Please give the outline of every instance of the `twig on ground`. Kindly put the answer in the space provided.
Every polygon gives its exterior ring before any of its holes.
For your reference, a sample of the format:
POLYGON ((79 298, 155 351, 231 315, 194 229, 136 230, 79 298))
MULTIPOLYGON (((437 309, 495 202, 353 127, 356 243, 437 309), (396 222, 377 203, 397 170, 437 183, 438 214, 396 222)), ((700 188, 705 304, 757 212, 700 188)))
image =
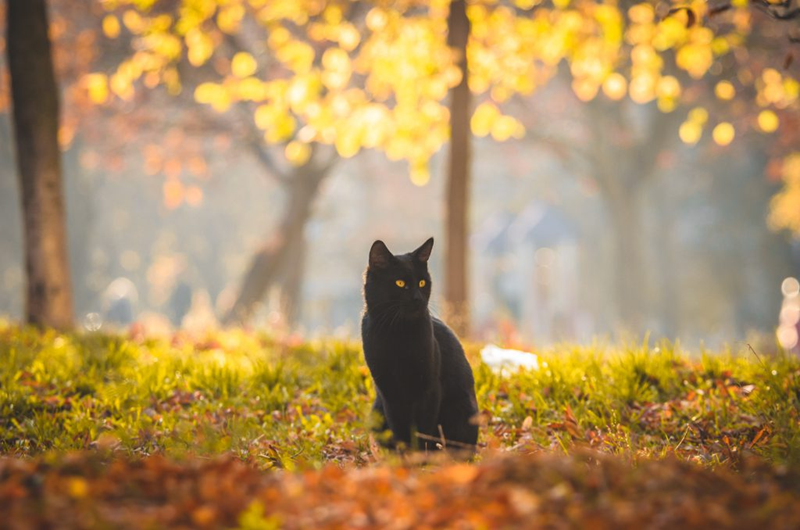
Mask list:
POLYGON ((686 429, 683 435, 683 436, 677 445, 674 449, 673 452, 677 452, 677 451, 683 443, 687 437, 688 433, 692 426, 693 425, 689 424, 686 429))
POLYGON ((478 445, 467 444, 462 442, 458 442, 453 440, 448 440, 443 437, 436 437, 420 433, 416 433, 416 436, 421 439, 429 441, 442 442, 443 440, 446 444, 454 447, 458 447, 471 450, 475 450, 478 445))

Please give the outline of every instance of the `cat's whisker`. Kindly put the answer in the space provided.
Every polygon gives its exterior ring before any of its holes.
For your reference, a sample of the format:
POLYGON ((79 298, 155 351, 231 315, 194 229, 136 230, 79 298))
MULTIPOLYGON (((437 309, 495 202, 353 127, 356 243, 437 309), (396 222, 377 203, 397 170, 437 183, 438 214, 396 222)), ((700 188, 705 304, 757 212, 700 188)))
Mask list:
POLYGON ((383 310, 378 314, 378 318, 375 324, 377 328, 383 329, 386 324, 389 329, 393 329, 394 321, 399 317, 400 313, 399 310, 402 304, 395 302, 386 303, 383 310))
POLYGON ((397 312, 393 318, 389 326, 390 329, 393 329, 395 324, 398 319, 400 315, 400 312, 397 312))

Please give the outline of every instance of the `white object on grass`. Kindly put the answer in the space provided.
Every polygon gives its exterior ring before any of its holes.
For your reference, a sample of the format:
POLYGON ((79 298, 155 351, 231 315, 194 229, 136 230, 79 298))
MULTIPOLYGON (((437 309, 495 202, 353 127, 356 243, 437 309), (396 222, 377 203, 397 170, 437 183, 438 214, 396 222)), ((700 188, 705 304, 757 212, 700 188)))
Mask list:
POLYGON ((499 373, 503 373, 509 371, 515 371, 520 368, 532 370, 539 370, 539 365, 538 356, 534 353, 511 349, 502 348, 493 344, 487 344, 481 351, 481 355, 482 361, 494 371, 499 373))

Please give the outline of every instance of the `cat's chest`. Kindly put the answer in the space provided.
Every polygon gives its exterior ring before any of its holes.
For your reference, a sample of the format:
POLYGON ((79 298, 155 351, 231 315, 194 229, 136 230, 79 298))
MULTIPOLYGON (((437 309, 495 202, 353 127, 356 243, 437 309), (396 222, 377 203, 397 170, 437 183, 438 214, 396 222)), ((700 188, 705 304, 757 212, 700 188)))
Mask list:
POLYGON ((365 357, 369 366, 372 371, 385 371, 397 373, 413 373, 432 369, 435 361, 435 343, 431 326, 424 325, 388 330, 375 329, 365 326, 362 335, 365 357))

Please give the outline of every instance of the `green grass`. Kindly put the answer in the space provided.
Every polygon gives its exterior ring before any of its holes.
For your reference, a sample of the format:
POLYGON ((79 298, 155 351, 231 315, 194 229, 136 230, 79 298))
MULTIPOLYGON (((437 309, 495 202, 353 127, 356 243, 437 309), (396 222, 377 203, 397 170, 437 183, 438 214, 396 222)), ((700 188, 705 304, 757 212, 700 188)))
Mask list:
MULTIPOLYGON (((101 335, 43 333, 0 323, 0 453, 19 456, 80 449, 116 450, 130 455, 209 456, 227 452, 263 468, 315 468, 332 461, 363 466, 384 457, 371 448, 367 418, 374 390, 358 344, 328 341, 293 344, 282 343, 263 334, 240 331, 218 332, 194 341, 178 336, 170 340, 137 340, 101 335)), ((484 424, 481 430, 482 454, 494 450, 528 452, 543 451, 568 452, 585 446, 635 460, 673 455, 707 465, 736 467, 743 455, 753 453, 772 463, 800 466, 800 426, 797 415, 800 398, 800 360, 787 354, 757 357, 750 352, 691 355, 665 343, 650 351, 645 347, 562 346, 540 353, 541 370, 500 376, 478 361, 477 346, 469 347, 484 424)))

